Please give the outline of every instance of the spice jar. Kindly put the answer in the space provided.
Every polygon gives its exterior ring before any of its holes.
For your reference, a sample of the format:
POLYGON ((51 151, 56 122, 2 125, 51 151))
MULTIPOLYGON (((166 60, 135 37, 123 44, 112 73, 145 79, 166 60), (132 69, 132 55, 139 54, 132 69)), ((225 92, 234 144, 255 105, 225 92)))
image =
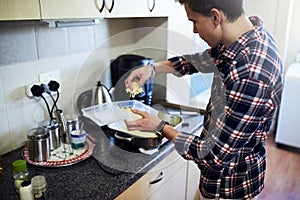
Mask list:
POLYGON ((35 200, 46 200, 46 184, 47 186, 45 177, 41 175, 36 175, 38 176, 34 176, 31 181, 32 190, 33 196, 35 200))
POLYGON ((28 180, 29 174, 27 167, 26 161, 19 159, 21 160, 17 160, 12 163, 13 171, 13 175, 15 188, 17 193, 19 193, 19 189, 22 182, 26 180, 28 180))

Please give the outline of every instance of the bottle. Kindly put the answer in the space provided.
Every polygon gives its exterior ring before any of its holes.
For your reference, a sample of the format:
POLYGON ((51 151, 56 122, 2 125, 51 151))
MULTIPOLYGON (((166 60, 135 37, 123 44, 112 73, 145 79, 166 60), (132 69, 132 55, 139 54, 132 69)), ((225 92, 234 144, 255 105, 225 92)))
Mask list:
POLYGON ((26 163, 26 162, 27 161, 19 159, 21 160, 17 160, 12 163, 13 171, 13 175, 15 188, 17 193, 19 193, 19 189, 22 182, 28 180, 29 174, 26 163))
POLYGON ((20 200, 34 200, 32 192, 31 182, 30 180, 28 181, 23 181, 20 186, 19 190, 20 196, 20 200))
POLYGON ((31 187, 32 185, 32 191, 34 199, 35 200, 46 200, 46 187, 47 183, 46 185, 46 180, 44 176, 40 175, 33 177, 31 183, 32 181, 31 187))

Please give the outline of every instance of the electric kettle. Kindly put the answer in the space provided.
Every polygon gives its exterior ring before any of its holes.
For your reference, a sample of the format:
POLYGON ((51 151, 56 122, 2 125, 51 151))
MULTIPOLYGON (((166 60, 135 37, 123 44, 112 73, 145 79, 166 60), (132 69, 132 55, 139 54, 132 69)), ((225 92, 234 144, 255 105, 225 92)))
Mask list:
POLYGON ((99 105, 104 103, 108 103, 112 102, 112 99, 109 91, 108 88, 99 81, 98 81, 95 87, 93 88, 92 99, 91 105, 99 105))
POLYGON ((97 81, 97 82, 94 88, 86 91, 79 95, 79 96, 77 99, 77 107, 80 114, 82 115, 82 109, 88 107, 95 105, 100 105, 104 103, 108 103, 112 102, 112 98, 110 93, 107 87, 100 82, 102 81, 97 81))

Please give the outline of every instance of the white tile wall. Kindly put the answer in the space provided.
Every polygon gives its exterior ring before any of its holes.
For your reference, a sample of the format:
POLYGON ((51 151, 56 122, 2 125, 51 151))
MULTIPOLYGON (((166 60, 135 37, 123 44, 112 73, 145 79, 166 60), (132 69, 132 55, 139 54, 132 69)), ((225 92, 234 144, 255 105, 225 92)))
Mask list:
POLYGON ((15 23, 5 22, 1 22, 0 25, 0 65, 4 65, 13 63, 24 62, 38 59, 38 51, 36 47, 35 28, 34 22, 21 22, 15 23))
MULTIPOLYGON (((82 65, 87 58, 87 53, 84 54, 81 54, 61 57, 51 58, 26 63, 22 63, 0 67, 1 80, 0 85, 1 90, 0 95, 0 103, 1 107, 0 116, 0 155, 4 153, 24 145, 26 141, 26 132, 30 129, 37 126, 38 122, 42 119, 48 118, 44 101, 40 98, 28 98, 25 94, 25 85, 33 83, 38 81, 38 74, 46 71, 59 70, 61 74, 61 87, 62 93, 58 104, 63 108, 64 112, 71 112, 67 105, 71 105, 72 101, 72 98, 65 98, 71 96, 69 91, 74 81, 74 77, 72 72, 75 72, 82 67, 82 65)), ((86 84, 81 86, 86 88, 90 86, 88 81, 86 84)), ((53 105, 48 96, 48 98, 50 105, 53 105)))
POLYGON ((11 139, 12 139, 10 134, 9 133, 8 123, 7 118, 7 113, 5 112, 0 112, 0 128, 1 126, 0 133, 0 145, 1 149, 0 153, 8 152, 8 151, 12 150, 12 148, 11 139))
POLYGON ((2 81, 2 77, 0 72, 0 112, 4 112, 5 110, 5 104, 3 90, 2 81))

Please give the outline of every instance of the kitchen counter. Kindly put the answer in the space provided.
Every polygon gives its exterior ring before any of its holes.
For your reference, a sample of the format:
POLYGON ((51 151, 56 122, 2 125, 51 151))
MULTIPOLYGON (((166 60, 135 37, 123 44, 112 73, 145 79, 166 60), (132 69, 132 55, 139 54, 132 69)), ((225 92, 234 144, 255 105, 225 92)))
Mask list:
MULTIPOLYGON (((69 166, 57 167, 42 167, 28 164, 29 174, 30 178, 36 175, 44 175, 46 178, 48 199, 58 200, 59 199, 100 199, 102 200, 115 198, 135 182, 174 150, 174 145, 169 142, 164 143, 156 153, 150 155, 139 153, 135 147, 123 143, 119 144, 114 138, 112 133, 104 128, 90 124, 85 126, 85 130, 97 141, 96 147, 92 156, 78 163, 69 166)), ((1 200, 19 199, 15 192, 14 183, 11 164, 14 160, 22 158, 21 154, 23 148, 19 148, 2 156, 3 168, 3 172, 0 187, 1 200)), ((192 125, 193 130, 196 127, 192 125)), ((202 120, 201 115, 199 120, 202 120)), ((195 121, 195 117, 192 119, 195 121)))

